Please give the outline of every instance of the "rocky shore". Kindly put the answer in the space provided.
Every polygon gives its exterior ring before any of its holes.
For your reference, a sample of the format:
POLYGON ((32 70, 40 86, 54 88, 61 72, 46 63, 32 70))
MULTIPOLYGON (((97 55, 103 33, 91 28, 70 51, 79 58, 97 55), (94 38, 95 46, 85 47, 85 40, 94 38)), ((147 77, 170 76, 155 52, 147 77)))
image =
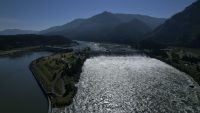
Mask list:
POLYGON ((200 85, 200 64, 199 66, 200 58, 198 52, 194 51, 196 52, 187 51, 186 49, 171 49, 167 50, 159 50, 145 51, 145 53, 149 56, 153 58, 155 58, 168 64, 189 75, 200 85))

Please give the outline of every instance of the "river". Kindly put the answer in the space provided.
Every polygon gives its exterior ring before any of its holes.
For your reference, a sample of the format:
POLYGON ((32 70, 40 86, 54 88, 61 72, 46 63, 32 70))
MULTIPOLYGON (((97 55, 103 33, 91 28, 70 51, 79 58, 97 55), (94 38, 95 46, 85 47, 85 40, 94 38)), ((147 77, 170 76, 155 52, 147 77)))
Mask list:
POLYGON ((70 107, 66 107, 63 111, 67 112, 76 113, 200 113, 200 88, 198 84, 194 82, 192 78, 187 75, 168 65, 158 60, 151 58, 143 56, 139 56, 100 56, 87 59, 83 67, 83 71, 79 83, 77 84, 78 90, 73 103, 70 107))
POLYGON ((48 111, 48 101, 41 89, 38 85, 37 82, 32 74, 29 69, 29 64, 34 60, 40 57, 50 55, 50 53, 46 52, 33 52, 29 53, 25 53, 17 55, 5 56, 1 56, 0 59, 0 90, 1 88, 0 95, 0 113, 47 113, 48 111))
MULTIPOLYGON (((163 62, 143 55, 133 54, 131 53, 137 53, 136 50, 133 50, 126 46, 122 47, 118 45, 102 45, 95 43, 89 43, 89 47, 93 47, 92 51, 102 52, 103 54, 96 55, 86 60, 83 66, 80 80, 76 85, 78 88, 77 94, 74 98, 73 102, 70 106, 63 108, 54 108, 52 113, 130 113, 200 113, 200 87, 191 77, 163 62), (123 53, 123 55, 118 55, 119 53, 123 53), (109 54, 114 53, 116 54, 109 54)), ((48 113, 48 102, 33 76, 28 67, 33 60, 43 56, 51 54, 47 52, 33 52, 26 54, 22 54, 19 56, 12 56, 0 57, 0 86, 1 90, 0 97, 0 113, 48 113)))

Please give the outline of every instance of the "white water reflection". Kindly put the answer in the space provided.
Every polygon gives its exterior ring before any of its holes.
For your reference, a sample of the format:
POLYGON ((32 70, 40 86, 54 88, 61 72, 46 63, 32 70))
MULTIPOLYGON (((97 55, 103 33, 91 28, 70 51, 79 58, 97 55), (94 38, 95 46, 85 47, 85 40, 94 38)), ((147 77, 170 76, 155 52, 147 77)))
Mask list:
POLYGON ((85 63, 83 69, 80 80, 78 84, 78 91, 73 103, 70 107, 65 109, 67 113, 67 109, 71 112, 78 113, 146 113, 188 113, 200 113, 200 89, 199 85, 194 82, 190 77, 185 74, 166 64, 158 60, 150 58, 140 56, 126 57, 109 57, 101 56, 88 59, 85 63), (195 88, 188 87, 192 85, 195 88))

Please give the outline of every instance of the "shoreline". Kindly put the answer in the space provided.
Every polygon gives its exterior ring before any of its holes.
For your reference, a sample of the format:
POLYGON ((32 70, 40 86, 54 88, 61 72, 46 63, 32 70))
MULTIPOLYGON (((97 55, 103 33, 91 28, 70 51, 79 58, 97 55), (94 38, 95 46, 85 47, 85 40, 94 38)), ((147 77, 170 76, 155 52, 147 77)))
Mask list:
POLYGON ((182 72, 186 74, 194 80, 192 81, 194 81, 199 85, 200 85, 200 81, 197 80, 193 75, 194 74, 184 71, 185 70, 181 68, 175 64, 171 63, 170 62, 170 61, 165 60, 167 59, 156 58, 158 57, 151 57, 154 58, 163 62, 173 67, 182 72))
MULTIPOLYGON (((48 102, 48 113, 52 113, 52 103, 50 97, 49 98, 48 93, 45 89, 41 82, 36 75, 36 74, 33 70, 32 68, 33 64, 33 60, 29 66, 29 69, 37 82, 38 85, 42 91, 44 95, 48 102)), ((39 58, 35 60, 41 59, 39 58)))
POLYGON ((154 58, 163 62, 173 67, 182 72, 183 72, 189 76, 199 85, 200 85, 200 76, 199 78, 200 74, 200 65, 193 63, 189 61, 183 61, 180 57, 179 55, 178 58, 175 59, 171 56, 172 52, 168 52, 168 54, 166 51, 162 52, 161 50, 159 54, 154 54, 151 52, 146 52, 144 51, 145 54, 152 58, 154 58), (165 54, 160 54, 161 52, 165 54), (199 69, 196 68, 198 68, 199 66, 199 69))
POLYGON ((73 50, 69 48, 64 48, 66 49, 62 48, 51 47, 49 46, 50 47, 46 46, 42 47, 43 46, 32 46, 34 47, 30 47, 22 48, 14 49, 6 51, 0 51, 0 56, 6 56, 11 55, 18 54, 26 52, 41 51, 47 51, 55 53, 63 52, 64 51, 68 51, 69 52, 73 50))
POLYGON ((0 51, 0 56, 13 55, 14 54, 26 52, 29 52, 37 50, 41 50, 43 48, 36 46, 38 47, 32 47, 19 49, 15 49, 6 51, 0 51))

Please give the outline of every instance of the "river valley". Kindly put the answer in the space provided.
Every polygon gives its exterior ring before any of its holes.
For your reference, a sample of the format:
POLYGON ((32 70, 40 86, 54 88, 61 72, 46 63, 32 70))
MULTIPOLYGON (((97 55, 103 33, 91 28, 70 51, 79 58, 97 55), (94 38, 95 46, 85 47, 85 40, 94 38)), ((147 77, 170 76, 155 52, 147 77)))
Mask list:
MULTIPOLYGON (((107 45, 101 46, 95 43, 90 43, 89 45, 94 48, 94 51, 109 53, 108 54, 96 55, 87 59, 82 67, 82 71, 79 82, 76 85, 78 89, 77 93, 73 100, 73 102, 70 106, 62 108, 53 108, 52 113, 185 113, 196 113, 200 112, 200 87, 191 77, 184 73, 159 60, 139 54, 126 54, 120 55, 110 54, 115 48, 121 52, 134 53, 137 51, 115 46, 113 48, 107 45)), ((0 57, 0 73, 1 77, 0 82, 0 88, 4 90, 0 94, 1 103, 0 101, 0 113, 48 113, 48 101, 34 78, 28 67, 32 61, 40 57, 49 55, 51 53, 43 52, 34 52, 32 53, 14 57, 0 57)))

